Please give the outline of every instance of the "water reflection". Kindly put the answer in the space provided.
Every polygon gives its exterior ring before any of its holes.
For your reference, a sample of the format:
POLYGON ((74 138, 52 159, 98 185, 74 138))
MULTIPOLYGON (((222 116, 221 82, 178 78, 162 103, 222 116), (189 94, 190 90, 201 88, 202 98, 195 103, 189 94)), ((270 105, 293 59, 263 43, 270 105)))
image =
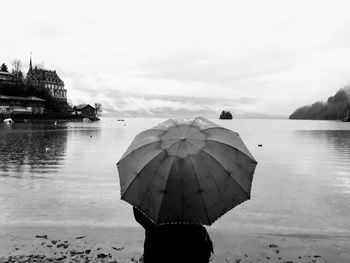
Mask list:
MULTIPOLYGON (((130 206, 120 200, 116 163, 137 133, 162 121, 158 119, 145 120, 141 119, 130 119, 125 127, 112 119, 94 123, 60 123, 56 126, 43 124, 16 124, 12 126, 0 125, 0 223, 16 222, 22 224, 59 224, 127 226, 134 224, 130 206), (45 180, 31 180, 34 178, 45 178, 45 180)), ((236 120, 224 123, 228 128, 238 131, 254 156, 259 162, 254 178, 251 200, 242 204, 228 213, 215 223, 214 227, 235 231, 244 229, 265 232, 304 233, 316 233, 338 231, 350 231, 350 188, 350 127, 338 122, 327 122, 264 120, 236 120)))
POLYGON ((346 130, 328 130, 324 131, 299 131, 294 133, 301 139, 307 140, 309 145, 311 142, 315 148, 319 149, 319 153, 318 155, 324 165, 324 169, 330 173, 327 174, 332 176, 329 179, 333 185, 337 188, 339 192, 349 195, 350 193, 350 131, 346 130), (326 154, 320 154, 325 149, 327 150, 326 154))
POLYGON ((38 178, 38 174, 56 173, 59 169, 65 158, 67 142, 67 127, 56 127, 44 125, 39 125, 33 126, 30 124, 17 124, 10 127, 2 126, 0 128, 0 177, 22 177, 29 176, 38 178))
POLYGON ((313 177, 312 184, 317 185, 317 192, 315 201, 319 205, 318 209, 322 211, 323 216, 329 217, 332 225, 339 229, 350 229, 350 225, 348 219, 350 215, 350 132, 349 130, 312 130, 308 131, 295 131, 294 133, 297 138, 297 142, 302 148, 306 154, 303 162, 314 162, 313 169, 308 171, 310 177, 313 177))
POLYGON ((349 169, 350 151, 350 130, 326 130, 322 131, 318 130, 314 131, 309 131, 295 131, 294 134, 297 137, 296 140, 300 146, 311 149, 318 150, 314 152, 322 163, 332 163, 332 168, 336 168, 340 165, 342 169, 349 169))
MULTIPOLYGON (((74 222, 78 224, 87 219, 93 221, 105 216, 105 211, 112 207, 111 202, 117 199, 116 195, 108 201, 96 203, 97 198, 103 198, 104 188, 100 187, 104 181, 101 183, 101 167, 105 167, 106 155, 102 155, 111 143, 101 140, 101 130, 98 124, 69 123, 49 124, 17 124, 10 126, 0 126, 0 212, 0 223, 33 224, 55 224, 59 222, 74 222), (100 212, 95 212, 102 207, 109 207, 100 212), (100 155, 102 160, 96 161, 100 155)), ((106 178, 105 181, 111 182, 111 178, 106 178)), ((108 170, 105 174, 112 175, 108 170)), ((107 134, 107 138, 112 137, 107 134)))

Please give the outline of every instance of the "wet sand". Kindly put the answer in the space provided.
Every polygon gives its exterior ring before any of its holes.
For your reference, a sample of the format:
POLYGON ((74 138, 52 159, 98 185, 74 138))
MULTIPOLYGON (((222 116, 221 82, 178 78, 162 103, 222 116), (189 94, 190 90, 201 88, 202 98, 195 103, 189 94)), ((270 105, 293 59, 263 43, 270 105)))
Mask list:
MULTIPOLYGON (((137 262, 142 253, 144 234, 142 228, 104 228, 36 227, 0 226, 0 262, 137 262)), ((263 262, 282 262, 286 263, 295 262, 336 262, 341 263, 350 262, 350 236, 320 235, 279 235, 240 233, 235 234, 224 231, 208 228, 209 233, 213 241, 215 253, 210 262, 224 263, 263 262)))

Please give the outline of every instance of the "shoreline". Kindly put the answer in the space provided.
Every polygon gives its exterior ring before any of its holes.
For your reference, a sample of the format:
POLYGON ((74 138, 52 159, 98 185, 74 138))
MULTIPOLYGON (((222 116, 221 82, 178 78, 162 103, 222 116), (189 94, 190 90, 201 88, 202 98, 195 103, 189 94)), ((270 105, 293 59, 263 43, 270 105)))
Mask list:
MULTIPOLYGON (((38 262, 137 262, 143 251, 144 230, 140 227, 59 227, 37 226, 33 227, 9 225, 0 225, 0 262, 10 262, 9 258, 15 262, 32 262, 30 255, 40 257, 38 262)), ((249 233, 243 232, 237 233, 206 227, 214 245, 214 254, 211 262, 219 263, 236 262, 335 262, 343 263, 350 262, 350 236, 294 234, 273 234, 249 233)))
MULTIPOLYGON (((9 116, 15 123, 23 123, 27 122, 31 123, 44 122, 52 122, 56 121, 61 122, 81 122, 84 120, 83 119, 87 118, 91 121, 96 121, 100 120, 99 118, 95 119, 91 116, 79 115, 63 113, 45 113, 43 114, 13 114, 9 116)), ((0 115, 0 122, 1 122, 5 119, 4 117, 0 115)))
MULTIPOLYGON (((55 122, 57 123, 76 122, 84 122, 84 118, 72 118, 74 119, 68 118, 50 118, 44 119, 46 118, 41 119, 35 118, 24 118, 26 119, 18 118, 11 118, 14 122, 15 123, 55 123, 55 122)), ((89 119, 91 123, 92 122, 95 122, 100 120, 101 119, 93 120, 89 119)), ((1 124, 3 120, 0 119, 0 124, 1 124)))

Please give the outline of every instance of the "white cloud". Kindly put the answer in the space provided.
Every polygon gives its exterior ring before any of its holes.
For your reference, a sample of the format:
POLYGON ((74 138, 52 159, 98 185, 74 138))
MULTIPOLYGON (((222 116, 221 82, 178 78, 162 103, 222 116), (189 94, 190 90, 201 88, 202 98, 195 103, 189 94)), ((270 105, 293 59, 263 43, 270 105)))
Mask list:
POLYGON ((0 59, 9 64, 12 59, 21 58, 27 66, 31 51, 35 63, 44 63, 47 68, 56 69, 65 82, 68 90, 68 95, 75 103, 100 101, 107 108, 118 112, 160 114, 170 111, 183 114, 187 111, 210 112, 225 107, 241 112, 248 111, 275 114, 289 114, 297 107, 330 96, 338 89, 350 83, 348 71, 350 58, 350 19, 348 12, 350 5, 347 1, 314 0, 308 1, 248 1, 90 1, 65 1, 49 2, 41 0, 36 2, 20 1, 2 3, 2 22, 0 26, 2 37, 0 44, 0 59), (241 103, 246 97, 252 103, 241 103))

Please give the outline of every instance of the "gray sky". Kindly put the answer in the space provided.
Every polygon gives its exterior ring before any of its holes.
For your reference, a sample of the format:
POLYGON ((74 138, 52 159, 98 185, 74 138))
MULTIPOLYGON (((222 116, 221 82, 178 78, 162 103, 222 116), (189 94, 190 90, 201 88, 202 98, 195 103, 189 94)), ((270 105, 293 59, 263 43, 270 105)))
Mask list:
POLYGON ((271 1, 267 0, 243 1, 188 1, 143 0, 137 1, 34 1, 1 1, 0 44, 0 61, 9 64, 15 58, 22 59, 24 71, 28 68, 30 52, 33 52, 33 63, 43 65, 48 69, 56 69, 59 75, 65 82, 69 97, 75 104, 101 102, 108 112, 132 114, 148 114, 158 116, 191 114, 205 116, 228 108, 235 113, 251 112, 288 115, 298 107, 319 100, 324 100, 335 93, 338 89, 350 84, 350 1, 305 1, 271 1))

